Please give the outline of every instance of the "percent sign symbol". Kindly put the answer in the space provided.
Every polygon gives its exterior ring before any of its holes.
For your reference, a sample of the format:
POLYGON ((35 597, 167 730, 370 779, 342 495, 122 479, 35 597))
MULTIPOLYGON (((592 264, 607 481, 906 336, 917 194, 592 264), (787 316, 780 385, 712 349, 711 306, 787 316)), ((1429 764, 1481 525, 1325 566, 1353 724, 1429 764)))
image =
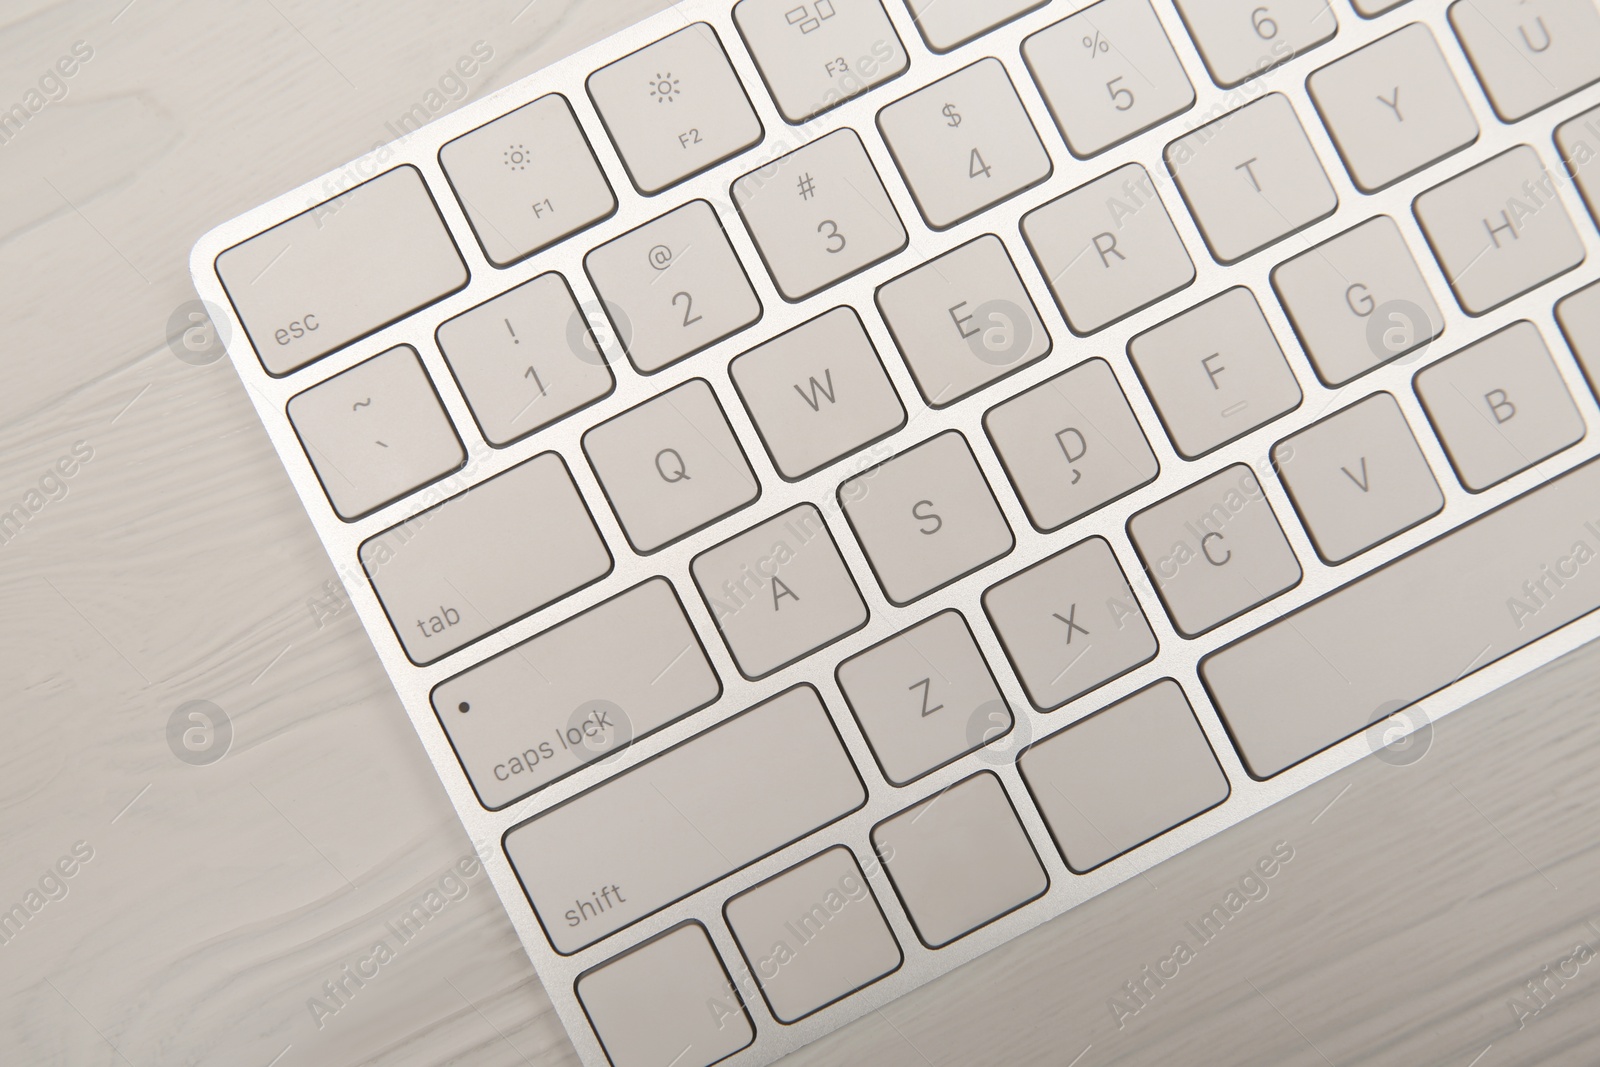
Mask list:
POLYGON ((1098 53, 1105 53, 1109 51, 1109 42, 1102 38, 1100 31, 1096 30, 1092 37, 1086 35, 1082 40, 1082 46, 1091 53, 1091 60, 1098 53))

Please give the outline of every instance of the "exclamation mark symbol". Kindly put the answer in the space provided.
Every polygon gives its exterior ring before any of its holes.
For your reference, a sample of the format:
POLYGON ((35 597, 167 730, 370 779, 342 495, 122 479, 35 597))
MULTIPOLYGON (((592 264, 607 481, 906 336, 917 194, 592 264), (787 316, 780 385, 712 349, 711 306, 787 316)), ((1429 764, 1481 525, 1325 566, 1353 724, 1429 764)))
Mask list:
POLYGON ((508 318, 503 320, 515 344, 520 344, 520 340, 516 337, 515 332, 508 318))

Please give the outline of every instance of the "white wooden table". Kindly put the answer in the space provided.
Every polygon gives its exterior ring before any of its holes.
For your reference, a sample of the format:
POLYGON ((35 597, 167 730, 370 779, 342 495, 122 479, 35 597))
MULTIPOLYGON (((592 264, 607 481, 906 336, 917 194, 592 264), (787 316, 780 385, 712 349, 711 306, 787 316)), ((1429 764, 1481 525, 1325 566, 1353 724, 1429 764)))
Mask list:
MULTIPOLYGON (((453 107, 450 67, 476 45, 493 53, 456 97, 499 87, 664 5, 660 0, 165 0, 9 0, 0 11, 0 106, 9 111, 76 45, 79 63, 0 146, 0 352, 0 508, 28 507, 24 530, 0 544, 0 908, 43 902, 0 949, 0 1064, 566 1064, 576 1059, 484 876, 449 877, 470 848, 354 616, 323 601, 333 573, 227 362, 191 366, 168 346, 169 319, 191 298, 186 252, 204 229, 387 140, 408 110, 453 107), (233 734, 225 758, 203 767, 176 758, 168 723, 192 699, 222 708, 233 734), (420 901, 432 917, 403 945, 387 924, 420 901), (347 976, 381 939, 398 948, 359 985, 347 976)), ((794 1056, 795 1064, 1456 1064, 1600 1064, 1600 646, 1591 646, 1437 725, 1427 756, 1409 767, 1368 760, 794 1056), (1270 886, 1174 977, 1136 1002, 1126 990, 1279 841, 1294 855, 1270 886)))

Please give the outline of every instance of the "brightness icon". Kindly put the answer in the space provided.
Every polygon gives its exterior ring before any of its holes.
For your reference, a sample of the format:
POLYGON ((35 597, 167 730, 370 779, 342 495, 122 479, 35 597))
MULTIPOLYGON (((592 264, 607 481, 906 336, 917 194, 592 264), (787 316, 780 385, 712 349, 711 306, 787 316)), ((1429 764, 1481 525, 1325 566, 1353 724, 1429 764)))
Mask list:
POLYGON ((679 95, 679 80, 675 78, 668 72, 664 74, 658 73, 650 84, 650 95, 656 99, 658 103, 671 102, 679 95))

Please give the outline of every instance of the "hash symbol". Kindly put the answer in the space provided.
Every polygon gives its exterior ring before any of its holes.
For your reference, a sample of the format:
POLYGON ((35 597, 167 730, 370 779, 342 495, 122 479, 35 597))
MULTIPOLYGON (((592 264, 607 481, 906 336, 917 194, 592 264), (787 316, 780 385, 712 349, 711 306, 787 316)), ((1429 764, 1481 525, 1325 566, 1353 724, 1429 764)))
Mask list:
POLYGON ((798 188, 799 194, 802 199, 810 199, 814 194, 814 182, 808 172, 800 176, 798 183, 798 188))

